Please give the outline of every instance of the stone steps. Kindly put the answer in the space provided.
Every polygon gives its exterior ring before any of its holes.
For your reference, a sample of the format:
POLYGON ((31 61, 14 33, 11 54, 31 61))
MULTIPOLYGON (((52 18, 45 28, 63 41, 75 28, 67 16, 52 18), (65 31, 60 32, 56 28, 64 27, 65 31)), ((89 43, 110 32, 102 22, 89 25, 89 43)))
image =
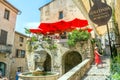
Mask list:
POLYGON ((94 63, 92 64, 90 69, 87 71, 85 75, 81 80, 106 80, 107 76, 111 75, 110 74, 110 59, 108 57, 104 57, 103 60, 103 64, 104 68, 101 68, 99 64, 99 66, 97 69, 94 63))
POLYGON ((84 76, 86 77, 81 80, 106 80, 107 76, 84 76))

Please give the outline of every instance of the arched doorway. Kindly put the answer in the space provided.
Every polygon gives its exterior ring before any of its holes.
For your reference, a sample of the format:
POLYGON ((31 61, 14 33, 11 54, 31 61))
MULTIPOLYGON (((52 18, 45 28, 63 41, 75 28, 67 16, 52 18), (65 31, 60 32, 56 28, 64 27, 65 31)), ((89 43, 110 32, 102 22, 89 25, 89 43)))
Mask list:
POLYGON ((51 58, 49 54, 47 52, 47 56, 46 59, 44 63, 44 71, 51 71, 51 58))
POLYGON ((0 72, 2 72, 2 76, 5 76, 6 68, 6 64, 2 62, 0 62, 0 72))
POLYGON ((70 52, 65 55, 64 63, 65 67, 65 69, 64 73, 68 72, 68 71, 77 65, 82 62, 82 57, 78 52, 74 51, 70 52))

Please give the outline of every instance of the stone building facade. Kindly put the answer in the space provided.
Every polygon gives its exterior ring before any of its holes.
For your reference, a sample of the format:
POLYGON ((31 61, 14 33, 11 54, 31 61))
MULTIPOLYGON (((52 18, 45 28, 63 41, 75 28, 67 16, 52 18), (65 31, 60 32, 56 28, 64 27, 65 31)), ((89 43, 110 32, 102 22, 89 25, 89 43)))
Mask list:
POLYGON ((115 17, 118 28, 118 30, 117 30, 119 34, 118 40, 117 41, 119 45, 120 41, 120 39, 119 41, 120 37, 120 12, 119 14, 120 10, 120 1, 119 0, 115 0, 114 3, 115 7, 114 5, 115 11, 115 17))
POLYGON ((75 18, 85 19, 85 18, 81 12, 73 2, 72 0, 52 0, 51 2, 40 8, 39 9, 41 13, 40 18, 42 23, 43 22, 54 22, 64 19, 62 20, 68 21, 73 20, 75 18), (63 18, 60 17, 64 16, 63 17, 63 18))
POLYGON ((0 0, 0 71, 2 72, 3 76, 11 77, 10 76, 10 74, 9 76, 11 69, 10 71, 11 63, 11 59, 10 54, 14 53, 13 52, 14 39, 14 35, 16 20, 19 10, 13 6, 8 2, 5 0, 0 0))
POLYGON ((14 80, 15 80, 16 73, 19 69, 21 72, 24 72, 28 70, 27 62, 26 55, 26 45, 28 36, 25 35, 16 31, 15 32, 14 44, 13 49, 14 49, 12 55, 11 54, 12 58, 11 68, 11 72, 10 75, 11 73, 11 78, 14 80))
POLYGON ((120 14, 119 16, 120 8, 120 1, 119 0, 115 0, 114 4, 116 5, 114 6, 115 8, 116 20, 118 24, 119 30, 120 33, 120 25, 119 27, 120 23, 119 20, 120 22, 120 14))
MULTIPOLYGON (((90 41, 85 42, 83 43, 79 43, 74 47, 69 47, 67 43, 67 38, 62 39, 62 38, 60 39, 54 39, 54 43, 57 45, 57 49, 53 50, 46 49, 45 47, 47 44, 48 43, 43 43, 43 46, 36 49, 39 51, 34 51, 27 56, 29 56, 28 59, 29 70, 33 71, 37 68, 36 65, 41 66, 43 67, 45 71, 54 71, 59 73, 60 75, 60 76, 64 74, 74 67, 79 64, 88 57, 92 53, 90 41), (34 56, 31 56, 32 55, 34 56)), ((39 9, 41 13, 40 18, 41 16, 41 22, 56 22, 62 20, 69 21, 74 19, 75 18, 85 19, 85 18, 81 12, 73 2, 72 0, 54 0, 44 6, 40 8, 39 9)))

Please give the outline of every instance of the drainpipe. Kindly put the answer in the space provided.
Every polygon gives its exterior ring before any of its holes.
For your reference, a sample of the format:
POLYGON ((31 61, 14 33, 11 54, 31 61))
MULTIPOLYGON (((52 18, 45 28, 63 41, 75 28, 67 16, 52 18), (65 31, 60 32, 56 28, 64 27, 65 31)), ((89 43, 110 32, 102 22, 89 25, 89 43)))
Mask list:
MULTIPOLYGON (((94 31, 95 31, 96 35, 100 36, 97 31, 94 24, 93 23, 90 19, 88 15, 88 13, 82 1, 83 0, 72 0, 76 5, 81 12, 82 12, 84 16, 88 21, 90 24, 90 26, 91 24, 94 31)), ((90 5, 91 5, 91 4, 90 3, 90 5)))

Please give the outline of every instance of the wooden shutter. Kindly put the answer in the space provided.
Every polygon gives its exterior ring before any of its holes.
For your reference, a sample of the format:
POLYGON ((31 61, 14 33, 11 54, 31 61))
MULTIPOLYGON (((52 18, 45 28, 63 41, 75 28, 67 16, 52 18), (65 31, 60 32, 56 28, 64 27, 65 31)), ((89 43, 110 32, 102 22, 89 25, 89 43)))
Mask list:
POLYGON ((0 44, 6 45, 7 39, 7 33, 9 32, 2 30, 1 31, 0 40, 0 44))

